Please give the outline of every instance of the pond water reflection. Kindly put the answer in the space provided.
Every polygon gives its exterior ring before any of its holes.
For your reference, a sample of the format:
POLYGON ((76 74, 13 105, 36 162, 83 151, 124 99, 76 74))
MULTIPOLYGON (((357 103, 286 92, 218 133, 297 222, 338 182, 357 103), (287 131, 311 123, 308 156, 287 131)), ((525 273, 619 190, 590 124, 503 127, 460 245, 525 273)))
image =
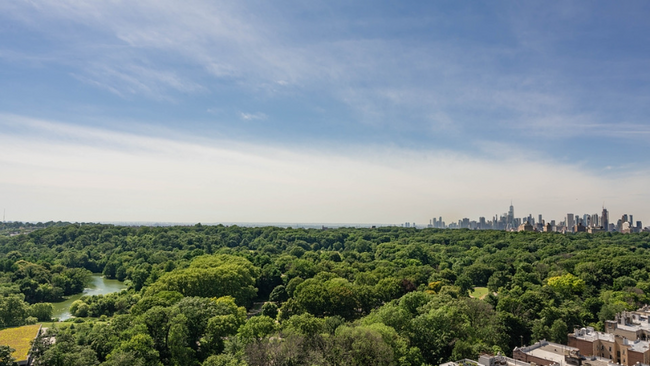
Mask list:
POLYGON ((84 289, 83 293, 70 296, 64 302, 52 303, 53 309, 52 318, 58 318, 61 320, 69 319, 71 315, 69 311, 70 305, 76 300, 86 295, 103 295, 123 290, 121 289, 126 289, 126 285, 122 282, 117 280, 106 279, 100 274, 93 274, 91 283, 88 288, 84 289))

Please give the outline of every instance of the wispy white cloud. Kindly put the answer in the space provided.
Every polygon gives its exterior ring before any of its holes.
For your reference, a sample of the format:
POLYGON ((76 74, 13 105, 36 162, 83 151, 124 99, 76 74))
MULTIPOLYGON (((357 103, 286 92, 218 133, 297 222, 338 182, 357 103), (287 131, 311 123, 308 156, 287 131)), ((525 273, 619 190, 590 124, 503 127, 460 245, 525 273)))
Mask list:
POLYGON ((512 197, 521 197, 516 204, 520 212, 540 213, 559 219, 567 212, 592 212, 598 208, 604 197, 618 206, 610 207, 613 214, 624 210, 645 221, 650 220, 650 212, 644 203, 650 198, 646 188, 650 182, 650 171, 637 171, 632 174, 600 176, 589 173, 580 166, 527 158, 525 151, 509 153, 500 159, 480 158, 444 150, 417 151, 379 146, 337 146, 330 149, 313 149, 223 140, 209 140, 189 137, 180 139, 113 131, 9 115, 0 115, 0 144, 7 153, 0 154, 0 201, 17 220, 48 220, 54 218, 88 221, 154 221, 215 222, 219 221, 288 222, 362 222, 395 223, 406 221, 425 222, 429 217, 442 215, 449 220, 464 217, 490 216, 506 205, 512 197))
POLYGON ((559 98, 551 93, 527 95, 512 87, 512 80, 504 82, 501 75, 489 75, 496 59, 513 51, 499 47, 471 49, 460 47, 452 42, 414 43, 405 44, 402 39, 382 39, 358 37, 326 39, 316 41, 302 37, 286 38, 287 30, 280 27, 273 10, 262 6, 258 11, 238 2, 217 2, 142 1, 137 3, 100 1, 88 3, 69 0, 40 2, 32 8, 20 9, 51 21, 65 19, 108 34, 108 43, 120 42, 124 47, 112 47, 108 59, 103 51, 97 54, 80 52, 88 57, 79 78, 124 96, 138 94, 157 99, 167 99, 167 89, 188 93, 209 89, 210 81, 195 76, 174 74, 164 60, 175 59, 201 67, 214 77, 236 80, 241 87, 274 94, 291 87, 324 92, 338 98, 358 113, 359 120, 374 124, 391 124, 395 115, 417 108, 419 120, 427 120, 428 116, 445 114, 445 108, 472 104, 479 108, 488 104, 517 110, 550 98, 559 98))
POLYGON ((263 113, 260 112, 256 113, 249 113, 241 112, 240 115, 241 119, 249 121, 252 120, 263 120, 267 119, 267 115, 263 113))
POLYGON ((188 94, 192 93, 205 92, 206 88, 189 80, 180 77, 171 71, 162 71, 151 68, 133 64, 129 65, 114 67, 104 64, 100 64, 88 68, 84 74, 80 75, 73 74, 78 80, 107 90, 122 97, 133 95, 143 95, 153 99, 164 100, 174 100, 166 93, 169 89, 188 94))

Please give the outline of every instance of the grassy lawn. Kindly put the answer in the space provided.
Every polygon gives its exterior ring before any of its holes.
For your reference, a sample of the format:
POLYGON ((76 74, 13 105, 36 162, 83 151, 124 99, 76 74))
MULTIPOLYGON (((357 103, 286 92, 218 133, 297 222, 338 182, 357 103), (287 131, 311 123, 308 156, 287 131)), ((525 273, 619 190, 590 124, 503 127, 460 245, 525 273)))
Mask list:
POLYGON ((40 324, 33 325, 11 328, 5 329, 0 331, 0 345, 8 345, 16 350, 13 354, 17 361, 26 360, 31 347, 30 342, 36 337, 40 324))
POLYGON ((485 287, 475 287, 474 291, 470 293, 470 296, 476 298, 483 299, 488 293, 489 292, 487 288, 485 287))

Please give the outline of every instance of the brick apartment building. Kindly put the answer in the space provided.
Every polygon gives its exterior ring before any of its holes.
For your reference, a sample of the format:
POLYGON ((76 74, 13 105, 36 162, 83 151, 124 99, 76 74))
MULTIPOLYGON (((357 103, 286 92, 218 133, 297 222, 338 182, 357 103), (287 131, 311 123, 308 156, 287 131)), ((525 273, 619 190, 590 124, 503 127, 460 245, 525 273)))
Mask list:
POLYGON ((650 307, 645 306, 639 310, 630 312, 623 312, 616 315, 615 320, 608 320, 605 324, 605 332, 598 332, 591 327, 576 329, 568 337, 568 345, 577 349, 585 356, 595 356, 611 360, 612 362, 627 366, 632 366, 638 364, 650 364, 650 307))

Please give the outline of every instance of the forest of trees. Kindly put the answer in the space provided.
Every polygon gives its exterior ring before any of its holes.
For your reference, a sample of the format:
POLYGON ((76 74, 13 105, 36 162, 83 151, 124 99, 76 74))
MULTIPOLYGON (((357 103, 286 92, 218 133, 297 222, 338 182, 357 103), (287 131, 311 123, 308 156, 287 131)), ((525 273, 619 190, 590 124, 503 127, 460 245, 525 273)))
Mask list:
POLYGON ((497 231, 446 230, 387 227, 372 229, 343 228, 330 230, 224 226, 125 227, 107 225, 55 225, 18 236, 0 236, 0 328, 49 320, 52 302, 81 291, 94 273, 127 282, 128 290, 103 296, 84 296, 70 307, 74 318, 51 327, 36 343, 36 365, 434 365, 451 359, 476 358, 480 352, 511 354, 513 347, 543 339, 562 342, 574 328, 590 325, 599 329, 620 310, 633 310, 650 301, 650 233, 625 235, 613 233, 562 235, 554 233, 516 233, 497 231), (469 296, 477 286, 489 289, 483 300, 469 296))

